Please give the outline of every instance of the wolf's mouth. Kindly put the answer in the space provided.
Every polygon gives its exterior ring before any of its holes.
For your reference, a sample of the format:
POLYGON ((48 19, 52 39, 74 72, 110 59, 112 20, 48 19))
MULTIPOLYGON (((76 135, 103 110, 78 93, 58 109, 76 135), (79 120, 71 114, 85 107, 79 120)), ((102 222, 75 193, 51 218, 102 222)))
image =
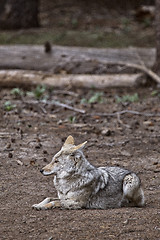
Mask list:
POLYGON ((52 172, 48 172, 42 169, 39 171, 45 176, 52 175, 54 173, 52 172))

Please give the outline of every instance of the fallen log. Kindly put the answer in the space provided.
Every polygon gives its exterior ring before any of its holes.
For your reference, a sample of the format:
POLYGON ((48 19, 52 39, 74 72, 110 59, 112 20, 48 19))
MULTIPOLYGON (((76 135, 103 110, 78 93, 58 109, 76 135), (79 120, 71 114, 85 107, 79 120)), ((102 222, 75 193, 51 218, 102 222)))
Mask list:
POLYGON ((28 88, 30 86, 42 84, 50 86, 59 87, 80 87, 91 88, 96 87, 94 88, 102 89, 106 87, 132 87, 137 86, 138 82, 139 84, 139 79, 141 79, 142 75, 141 73, 133 74, 114 74, 98 75, 76 74, 78 75, 72 74, 46 74, 43 72, 32 71, 22 70, 0 70, 0 86, 3 87, 24 87, 28 88))
POLYGON ((68 74, 93 74, 116 73, 134 73, 135 69, 130 68, 118 65, 117 62, 120 62, 136 64, 140 64, 139 60, 140 58, 144 63, 147 68, 151 68, 154 64, 155 60, 155 49, 151 48, 136 48, 110 49, 111 48, 103 49, 90 48, 76 47, 67 47, 53 46, 51 52, 47 53, 46 54, 44 46, 32 45, 17 45, 13 46, 0 46, 0 55, 1 59, 0 64, 0 69, 16 69, 29 70, 44 71, 52 73, 60 73, 64 72, 68 74))

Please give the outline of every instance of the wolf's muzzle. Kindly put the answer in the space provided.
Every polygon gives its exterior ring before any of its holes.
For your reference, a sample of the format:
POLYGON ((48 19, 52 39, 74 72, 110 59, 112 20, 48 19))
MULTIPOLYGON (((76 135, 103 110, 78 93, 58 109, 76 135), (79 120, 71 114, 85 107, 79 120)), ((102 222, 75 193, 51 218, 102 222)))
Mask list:
POLYGON ((45 170, 41 169, 40 171, 43 175, 43 171, 45 170))

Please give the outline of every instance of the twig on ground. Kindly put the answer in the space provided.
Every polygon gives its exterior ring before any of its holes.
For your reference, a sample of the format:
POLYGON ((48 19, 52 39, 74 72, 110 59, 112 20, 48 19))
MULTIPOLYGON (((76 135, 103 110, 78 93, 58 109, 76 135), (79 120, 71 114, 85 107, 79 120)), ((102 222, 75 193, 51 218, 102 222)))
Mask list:
POLYGON ((124 125, 122 120, 120 118, 120 114, 118 112, 117 116, 117 120, 118 124, 123 125, 124 125))
POLYGON ((47 112, 44 107, 43 107, 39 105, 39 107, 44 114, 48 113, 47 112))
POLYGON ((87 112, 86 111, 82 109, 79 109, 63 103, 57 102, 59 101, 53 101, 55 100, 51 101, 45 101, 47 102, 33 100, 31 101, 27 101, 23 100, 24 105, 25 104, 38 105, 43 112, 44 113, 46 113, 46 110, 44 109, 45 108, 39 105, 40 103, 44 104, 53 105, 64 108, 68 109, 72 111, 78 112, 83 114, 87 112))
POLYGON ((96 115, 104 117, 111 116, 115 116, 125 114, 127 113, 135 115, 139 115, 149 117, 160 117, 160 113, 148 113, 140 112, 132 110, 125 110, 121 111, 112 113, 97 113, 97 112, 95 113, 87 114, 88 116, 92 116, 96 115))
POLYGON ((24 98, 22 100, 23 104, 31 106, 32 105, 33 106, 37 105, 35 106, 38 107, 45 115, 47 112, 44 107, 40 105, 38 101, 25 101, 24 98))
POLYGON ((118 61, 114 62, 110 62, 110 64, 121 65, 126 66, 130 68, 134 68, 140 70, 145 73, 158 83, 160 84, 160 77, 154 72, 150 69, 149 69, 144 65, 143 64, 141 65, 136 64, 132 63, 128 63, 121 61, 118 61))
POLYGON ((70 91, 62 90, 54 90, 54 93, 57 94, 69 95, 74 97, 78 97, 78 94, 74 92, 70 91))
POLYGON ((53 102, 50 102, 50 104, 54 104, 53 105, 68 109, 73 111, 78 112, 83 114, 87 112, 85 110, 76 108, 66 104, 55 101, 51 101, 53 102))

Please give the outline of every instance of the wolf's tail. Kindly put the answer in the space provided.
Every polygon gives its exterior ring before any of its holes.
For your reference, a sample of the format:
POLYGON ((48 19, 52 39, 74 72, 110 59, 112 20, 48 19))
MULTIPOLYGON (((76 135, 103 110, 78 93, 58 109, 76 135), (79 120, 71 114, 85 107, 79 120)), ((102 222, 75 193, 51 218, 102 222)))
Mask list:
POLYGON ((141 187, 140 179, 139 178, 136 174, 132 173, 125 176, 123 183, 123 197, 126 199, 135 206, 142 207, 140 206, 144 206, 145 202, 144 193, 141 187))

